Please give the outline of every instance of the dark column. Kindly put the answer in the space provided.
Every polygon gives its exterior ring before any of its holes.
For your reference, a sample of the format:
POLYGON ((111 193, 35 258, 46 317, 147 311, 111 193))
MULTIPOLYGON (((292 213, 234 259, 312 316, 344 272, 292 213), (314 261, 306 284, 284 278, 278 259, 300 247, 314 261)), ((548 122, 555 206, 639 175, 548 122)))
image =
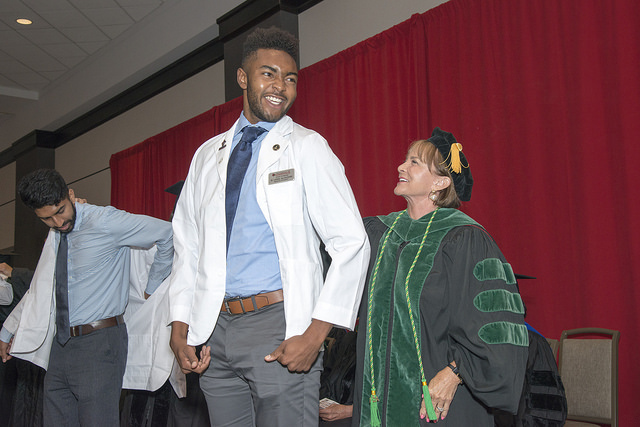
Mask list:
MULTIPOLYGON (((31 209, 25 206, 20 199, 16 190, 14 253, 11 260, 14 267, 24 267, 34 270, 38 260, 49 228, 37 218, 31 209)), ((16 164, 16 185, 23 176, 30 172, 42 168, 55 168, 55 154, 54 149, 55 135, 50 132, 36 130, 17 141, 12 145, 12 149, 16 164)))

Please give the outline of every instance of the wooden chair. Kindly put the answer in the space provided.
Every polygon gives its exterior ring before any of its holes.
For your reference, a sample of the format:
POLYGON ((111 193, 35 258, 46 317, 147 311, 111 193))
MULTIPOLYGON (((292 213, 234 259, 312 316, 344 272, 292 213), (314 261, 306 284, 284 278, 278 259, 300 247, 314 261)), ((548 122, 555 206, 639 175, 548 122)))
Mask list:
POLYGON ((609 424, 614 427, 618 427, 618 347, 620 332, 612 330, 597 328, 582 328, 563 331, 560 339, 559 352, 559 372, 565 388, 568 408, 568 414, 565 426, 592 426, 600 424, 609 424))

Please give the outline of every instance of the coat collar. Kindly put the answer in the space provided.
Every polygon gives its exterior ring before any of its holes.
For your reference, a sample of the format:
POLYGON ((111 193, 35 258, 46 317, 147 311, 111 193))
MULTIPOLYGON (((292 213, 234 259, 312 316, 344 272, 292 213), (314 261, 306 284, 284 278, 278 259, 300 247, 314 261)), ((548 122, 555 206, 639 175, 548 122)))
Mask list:
MULTIPOLYGON (((269 132, 261 143, 257 167, 257 177, 258 179, 266 172, 268 168, 280 158, 288 148, 290 144, 290 139, 289 137, 293 130, 293 121, 290 117, 285 115, 282 119, 279 120, 270 132, 269 132)), ((220 181, 226 184, 226 172, 232 144, 233 138, 240 120, 237 120, 234 124, 224 135, 223 139, 217 144, 216 159, 217 169, 220 181)))

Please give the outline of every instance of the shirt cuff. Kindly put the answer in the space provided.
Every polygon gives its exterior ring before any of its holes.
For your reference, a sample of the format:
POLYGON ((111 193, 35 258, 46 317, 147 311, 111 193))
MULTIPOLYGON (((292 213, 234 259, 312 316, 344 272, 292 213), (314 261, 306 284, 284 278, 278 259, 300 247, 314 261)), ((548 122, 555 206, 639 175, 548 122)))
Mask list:
POLYGON ((0 341, 2 341, 8 344, 13 336, 8 330, 3 327, 2 326, 2 330, 0 332, 0 341))

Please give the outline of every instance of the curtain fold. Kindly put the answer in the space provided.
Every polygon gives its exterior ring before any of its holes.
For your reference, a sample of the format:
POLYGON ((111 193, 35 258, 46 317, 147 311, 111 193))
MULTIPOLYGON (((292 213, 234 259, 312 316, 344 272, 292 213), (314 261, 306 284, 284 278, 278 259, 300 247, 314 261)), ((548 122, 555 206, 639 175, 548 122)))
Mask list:
MULTIPOLYGON (((640 2, 633 0, 451 0, 331 57, 300 71, 299 94, 290 114, 298 123, 322 133, 343 163, 364 217, 404 209, 405 201, 393 195, 399 165, 411 140, 429 137, 435 125, 453 133, 463 145, 475 180, 472 199, 462 207, 492 234, 517 273, 538 277, 519 283, 528 310, 527 321, 548 337, 559 338, 562 329, 594 326, 620 330, 620 425, 633 425, 640 412, 630 399, 635 395, 633 378, 640 378, 640 368, 632 356, 636 352, 639 294, 635 287, 639 275, 633 263, 640 257, 640 233, 634 221, 640 214, 635 185, 639 180, 640 90, 640 2)), ((185 176, 193 152, 206 139, 228 128, 241 112, 241 99, 233 100, 112 157, 112 204, 125 209, 167 218, 174 200, 162 190, 185 176)))

